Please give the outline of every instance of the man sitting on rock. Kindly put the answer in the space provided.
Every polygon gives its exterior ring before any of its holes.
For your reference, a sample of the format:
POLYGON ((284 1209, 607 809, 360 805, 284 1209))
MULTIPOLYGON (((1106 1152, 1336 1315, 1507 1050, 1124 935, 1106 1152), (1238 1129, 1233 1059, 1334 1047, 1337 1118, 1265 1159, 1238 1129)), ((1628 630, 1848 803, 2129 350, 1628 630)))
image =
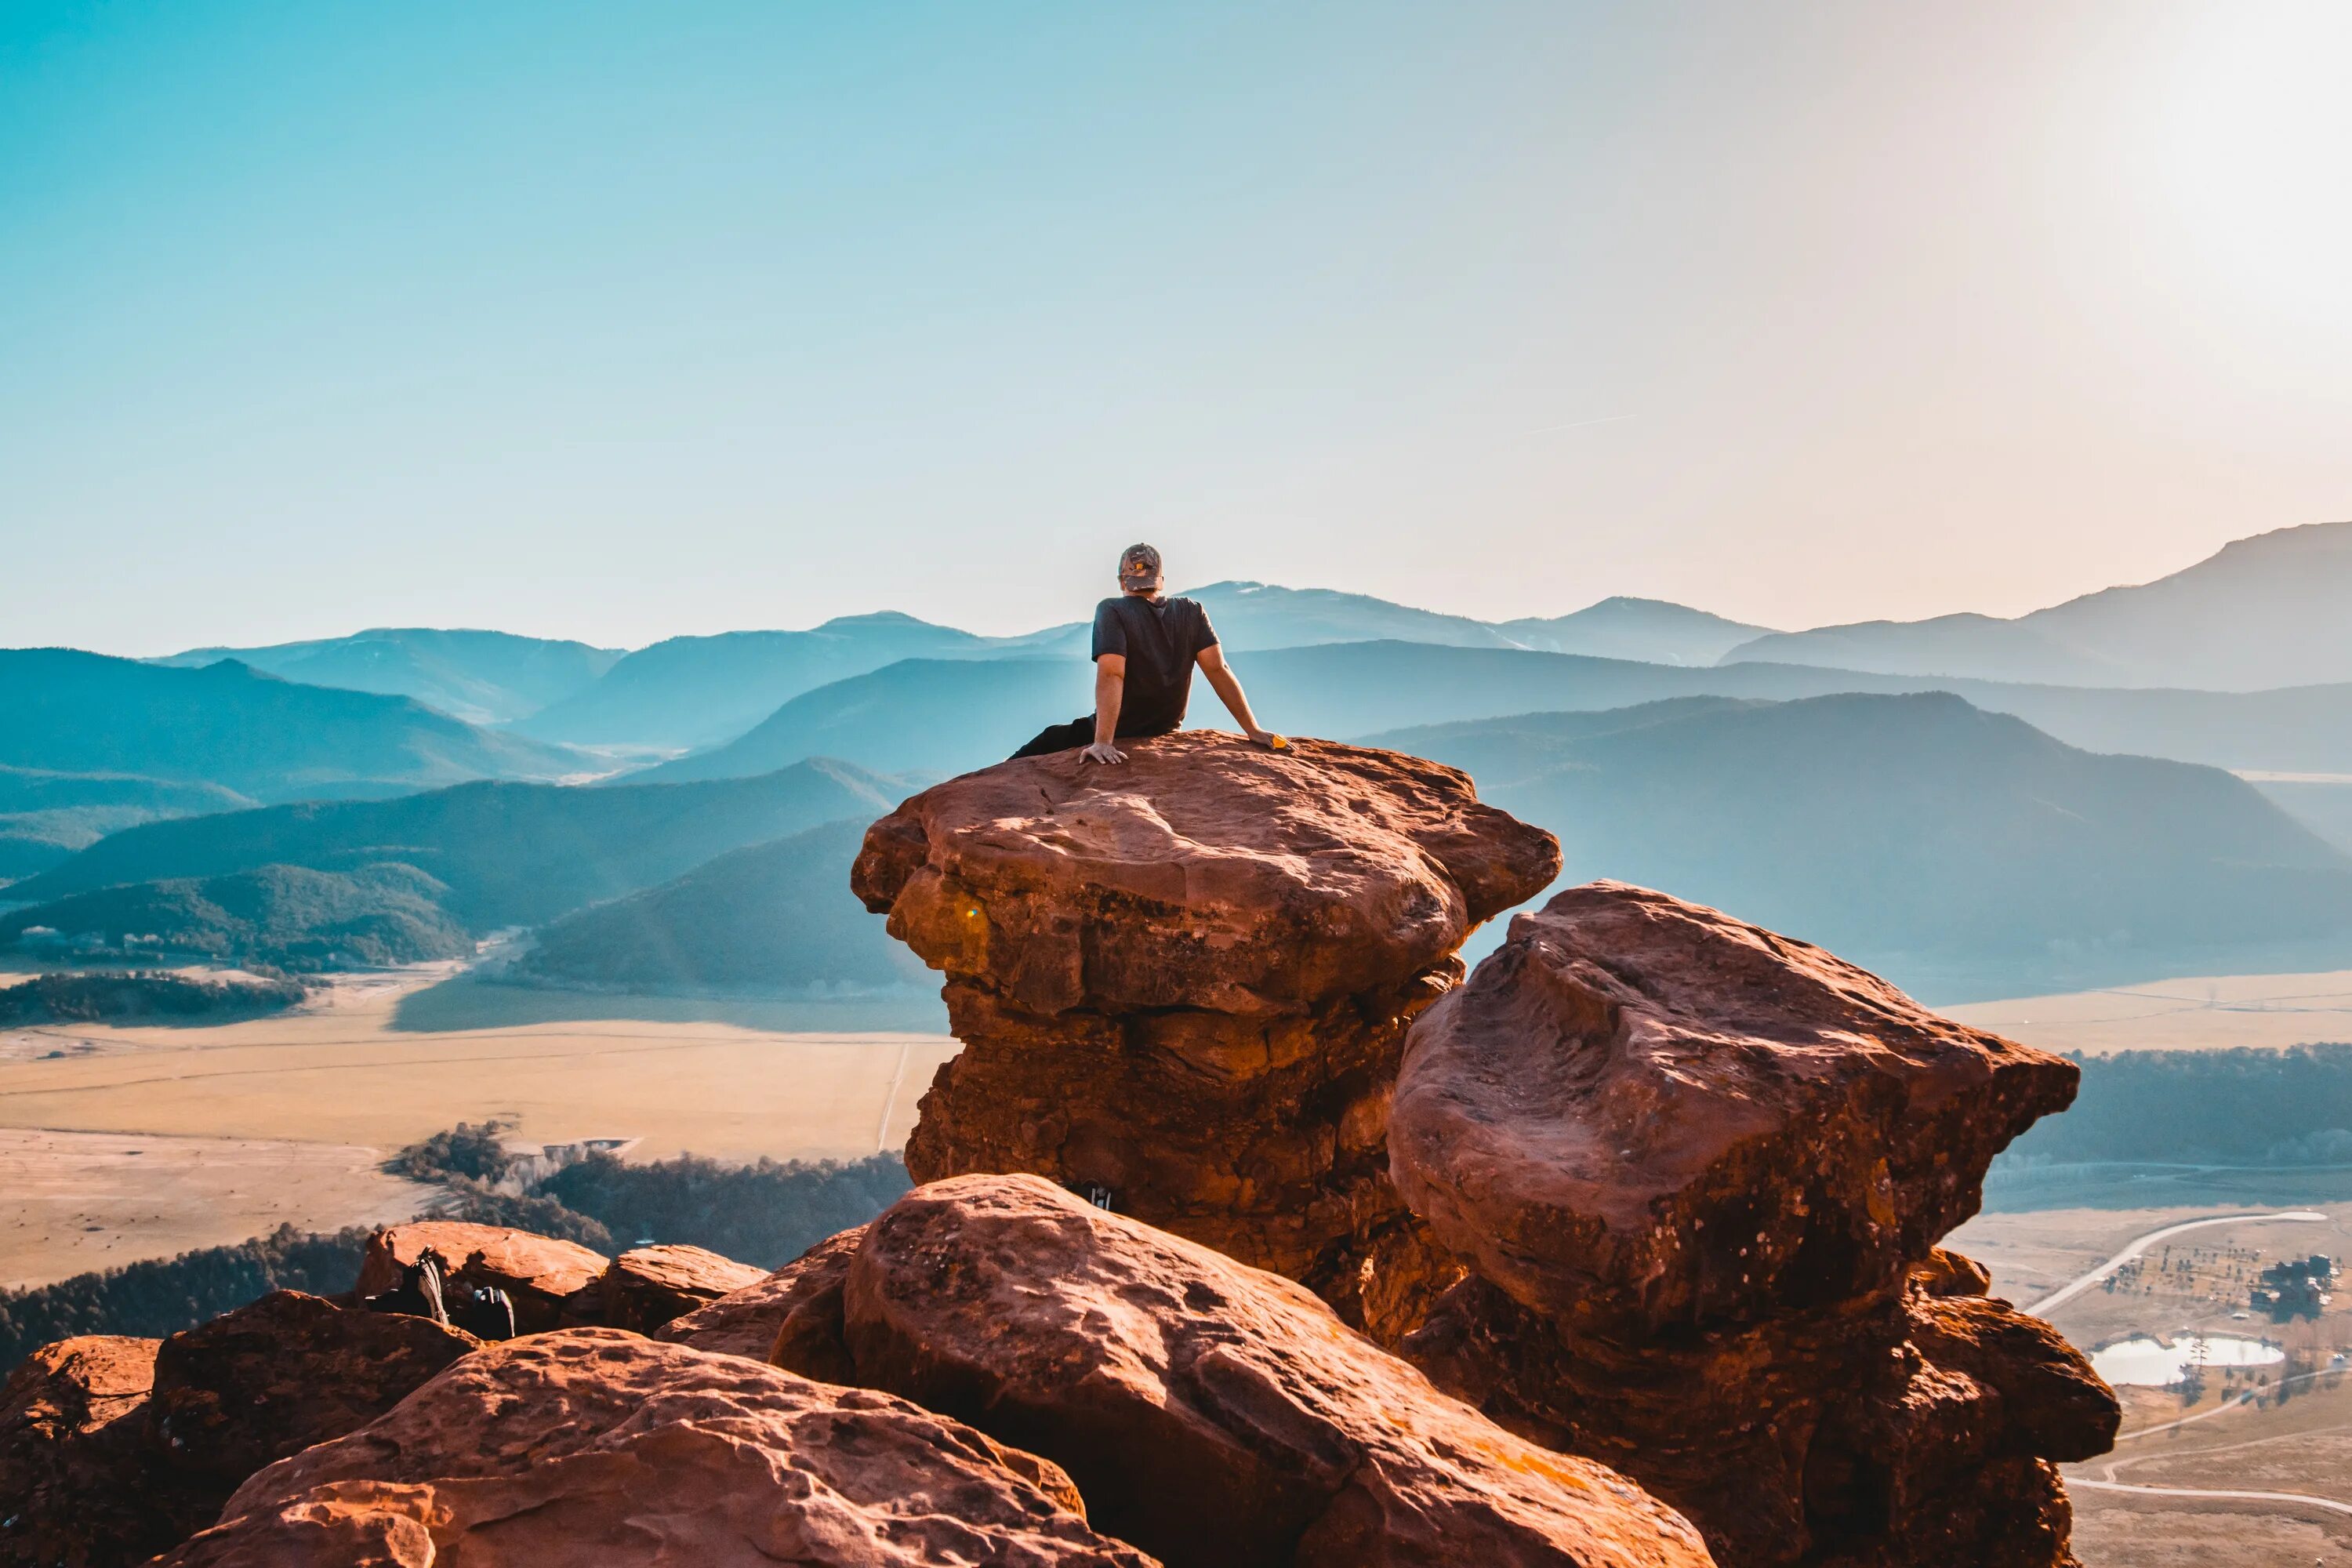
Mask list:
POLYGON ((1181 727, 1185 715, 1192 670, 1196 663, 1244 731, 1258 744, 1282 750, 1287 742, 1258 725, 1237 678, 1227 665, 1203 607, 1192 598, 1162 596, 1162 560, 1155 548, 1140 543, 1124 551, 1118 568, 1121 594, 1098 604, 1093 626, 1092 655, 1097 668, 1095 713, 1047 728, 1013 754, 1018 759, 1083 747, 1081 761, 1116 764, 1127 760, 1114 741, 1166 734, 1181 727))

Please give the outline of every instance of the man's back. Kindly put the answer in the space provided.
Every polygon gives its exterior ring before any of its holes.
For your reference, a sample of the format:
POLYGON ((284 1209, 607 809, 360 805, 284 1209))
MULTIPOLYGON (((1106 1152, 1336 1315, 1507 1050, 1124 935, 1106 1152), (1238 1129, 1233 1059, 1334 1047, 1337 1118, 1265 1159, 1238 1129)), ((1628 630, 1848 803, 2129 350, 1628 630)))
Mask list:
POLYGON ((1199 653, 1219 642, 1203 607, 1196 601, 1181 597, 1150 598, 1130 594, 1107 598, 1097 605, 1093 630, 1093 658, 1113 654, 1125 658, 1125 692, 1116 731, 1121 735, 1148 735, 1171 731, 1181 726, 1187 708, 1192 674, 1199 653))

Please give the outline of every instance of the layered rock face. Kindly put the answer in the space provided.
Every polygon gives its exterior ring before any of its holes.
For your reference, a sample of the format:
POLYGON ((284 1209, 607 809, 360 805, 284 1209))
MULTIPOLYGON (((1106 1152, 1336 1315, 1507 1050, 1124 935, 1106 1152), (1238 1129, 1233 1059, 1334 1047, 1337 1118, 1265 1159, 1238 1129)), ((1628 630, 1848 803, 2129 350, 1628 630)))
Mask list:
POLYGON ((2070 1103, 2078 1074, 2071 1063, 1932 1016, 1885 983, 1812 947, 1651 891, 1606 882, 1570 890, 1514 922, 1510 940, 1413 1026, 1391 1118, 1391 1168, 1404 1197, 1471 1270, 1408 1342, 1407 1353, 1501 1422, 1552 1446, 1609 1461, 1692 1516, 1727 1563, 2064 1563, 2068 1512, 2052 1462, 2104 1452, 2118 1422, 2115 1396, 2053 1330, 1983 1296, 1983 1271, 1933 1243, 1976 1210, 1990 1159, 2034 1120, 2070 1103))
POLYGON ((584 1328, 522 1338, 477 1352, 364 1431, 305 1451, 256 1474, 229 1501, 221 1522, 161 1561, 176 1568, 303 1563, 362 1563, 419 1568, 435 1563, 692 1563, 718 1568, 793 1563, 860 1568, 989 1563, 1010 1568, 1150 1568, 1150 1558, 1089 1528, 1066 1477, 1034 1456, 1011 1452, 975 1431, 883 1394, 824 1385, 745 1360, 655 1342, 614 1329, 584 1328))
POLYGON ((83 1336, 44 1346, 21 1363, 0 1389, 0 1563, 11 1568, 107 1568, 142 1562, 187 1533, 180 1520, 190 1510, 175 1493, 146 1440, 145 1415, 159 1341, 117 1336, 83 1336))
POLYGON ((1217 733, 1192 732, 1136 742, 1125 766, 1081 764, 1074 753, 1013 762, 948 782, 914 797, 869 829, 852 887, 927 963, 944 972, 952 1027, 968 1047, 933 1082, 906 1157, 918 1182, 974 1172, 1033 1172, 1098 1195, 1112 1207, 1310 1285, 1354 1321, 1391 1334, 1412 1317, 1416 1284, 1436 1262, 1387 1183, 1386 1104, 1405 1026, 1460 976, 1454 952, 1475 925, 1540 890, 1559 867, 1552 837, 1479 803, 1465 774, 1400 754, 1310 741, 1276 753, 1217 733))
POLYGON ((866 1228, 855 1248, 829 1248, 807 1260, 777 1337, 777 1359, 804 1371, 891 1390, 1064 1466, 1084 1494, 1095 1523, 1180 1568, 1383 1568, 1454 1563, 1674 1568, 1708 1561, 1697 1533, 1677 1514, 1601 1465, 1547 1451, 1507 1433, 1342 1325, 1325 1303, 1299 1286, 1081 1200, 1035 1176, 966 1176, 917 1189, 866 1228))

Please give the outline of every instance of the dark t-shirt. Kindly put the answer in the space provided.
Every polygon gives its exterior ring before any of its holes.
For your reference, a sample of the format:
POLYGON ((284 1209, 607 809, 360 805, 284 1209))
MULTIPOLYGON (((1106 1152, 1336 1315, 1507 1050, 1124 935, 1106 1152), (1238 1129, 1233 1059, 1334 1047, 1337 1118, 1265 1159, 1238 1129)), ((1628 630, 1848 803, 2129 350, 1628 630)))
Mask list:
POLYGON ((1124 594, 1099 603, 1094 622, 1092 658, 1117 653, 1126 658, 1125 681, 1117 732, 1120 736, 1161 734, 1179 729, 1185 715, 1191 679, 1198 654, 1219 641, 1201 604, 1188 598, 1168 597, 1157 602, 1124 594))

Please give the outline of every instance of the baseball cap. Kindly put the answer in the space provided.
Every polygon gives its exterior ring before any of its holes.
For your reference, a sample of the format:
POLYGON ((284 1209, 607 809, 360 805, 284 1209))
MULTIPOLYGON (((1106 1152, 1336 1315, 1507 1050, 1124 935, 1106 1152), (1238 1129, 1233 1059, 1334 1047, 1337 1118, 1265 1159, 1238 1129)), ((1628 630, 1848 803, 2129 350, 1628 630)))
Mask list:
POLYGON ((1163 572, 1160 552, 1150 545, 1139 543, 1129 547, 1120 556, 1118 573, 1121 580, 1158 580, 1163 572))

